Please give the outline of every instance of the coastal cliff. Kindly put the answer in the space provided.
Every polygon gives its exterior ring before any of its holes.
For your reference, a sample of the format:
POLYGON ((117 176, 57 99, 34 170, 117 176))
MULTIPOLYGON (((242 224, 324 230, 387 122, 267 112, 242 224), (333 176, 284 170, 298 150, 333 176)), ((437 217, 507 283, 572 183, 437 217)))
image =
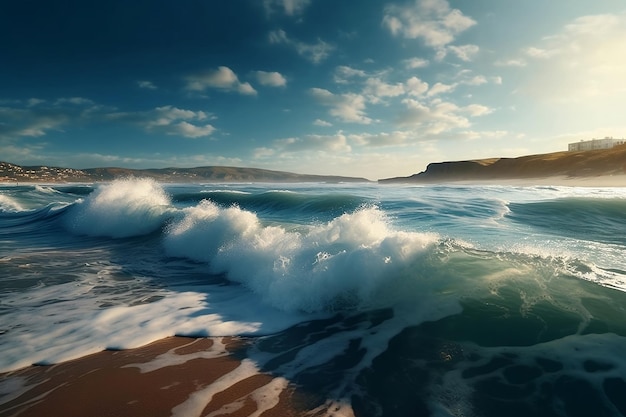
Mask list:
POLYGON ((428 183, 466 181, 488 181, 560 177, 575 179, 622 175, 626 175, 626 145, 620 145, 611 149, 573 152, 568 151, 525 156, 514 158, 495 158, 474 160, 431 163, 427 167, 425 171, 406 177, 398 177, 378 180, 382 183, 428 183))

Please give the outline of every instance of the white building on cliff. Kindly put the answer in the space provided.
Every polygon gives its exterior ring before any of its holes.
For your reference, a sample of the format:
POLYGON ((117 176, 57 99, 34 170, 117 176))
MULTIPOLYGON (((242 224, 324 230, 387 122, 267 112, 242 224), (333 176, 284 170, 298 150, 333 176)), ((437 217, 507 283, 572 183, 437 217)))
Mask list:
POLYGON ((626 141, 625 139, 615 139, 611 137, 606 137, 602 139, 594 139, 586 141, 582 141, 568 144, 568 151, 582 151, 604 149, 609 149, 615 146, 624 144, 626 141))

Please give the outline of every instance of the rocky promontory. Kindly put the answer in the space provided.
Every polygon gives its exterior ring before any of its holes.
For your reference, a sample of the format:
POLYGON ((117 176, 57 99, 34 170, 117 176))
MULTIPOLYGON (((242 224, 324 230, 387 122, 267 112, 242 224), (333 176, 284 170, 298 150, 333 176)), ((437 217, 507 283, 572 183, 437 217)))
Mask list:
POLYGON ((626 176, 626 145, 621 145, 608 149, 572 152, 568 151, 525 156, 514 158, 498 158, 432 163, 428 165, 425 171, 406 177, 399 177, 378 180, 382 183, 430 183, 472 181, 529 180, 556 177, 568 179, 578 179, 619 176, 626 176))

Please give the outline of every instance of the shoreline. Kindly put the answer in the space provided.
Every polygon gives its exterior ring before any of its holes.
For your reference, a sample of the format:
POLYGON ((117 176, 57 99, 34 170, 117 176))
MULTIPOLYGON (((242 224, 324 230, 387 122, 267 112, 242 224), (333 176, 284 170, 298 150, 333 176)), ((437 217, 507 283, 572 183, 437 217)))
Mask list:
POLYGON ((542 177, 491 179, 468 179, 446 180, 438 181, 434 180, 430 181, 411 180, 403 181, 387 181, 379 182, 380 185, 417 185, 421 186, 438 185, 479 185, 531 187, 538 186, 556 186, 579 187, 602 188, 617 188, 626 187, 626 174, 622 175, 593 176, 585 177, 578 177, 558 176, 542 177))
MULTIPOLYGON (((430 185, 495 185, 530 187, 535 186, 558 186, 604 188, 605 187, 626 187, 626 174, 621 175, 614 175, 575 177, 560 175, 544 177, 509 178, 475 179, 420 180, 395 180, 384 179, 367 182, 367 184, 388 185, 421 185, 425 186, 430 185)), ((91 185, 112 182, 111 181, 80 181, 76 182, 70 181, 20 181, 18 185, 15 181, 0 181, 0 186, 41 185, 49 186, 78 185, 91 185)), ((186 182, 164 182, 156 180, 162 184, 186 184, 186 182)), ((209 184, 212 182, 200 181, 198 182, 189 182, 189 184, 193 184, 204 183, 209 184)), ((238 184, 246 184, 246 182, 235 182, 229 183, 238 184)), ((224 184, 225 182, 218 181, 214 184, 224 184)), ((290 183, 288 182, 277 182, 280 183, 290 183)), ((296 184, 299 182, 290 182, 296 184)))
POLYGON ((295 387, 285 379, 261 372, 253 361, 245 357, 245 349, 249 342, 241 337, 219 337, 193 338, 175 336, 165 338, 139 348, 115 351, 107 350, 54 365, 36 365, 0 374, 0 417, 17 416, 23 417, 47 415, 81 416, 135 416, 139 415, 192 417, 210 414, 218 415, 227 414, 234 417, 255 415, 267 417, 296 416, 306 411, 301 407, 296 407, 295 387))

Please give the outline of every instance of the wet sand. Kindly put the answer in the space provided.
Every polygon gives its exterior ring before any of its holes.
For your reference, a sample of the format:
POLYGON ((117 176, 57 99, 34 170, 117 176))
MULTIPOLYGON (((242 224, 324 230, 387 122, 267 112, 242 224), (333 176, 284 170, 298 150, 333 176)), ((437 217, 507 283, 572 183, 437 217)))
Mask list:
POLYGON ((238 338, 194 338, 170 337, 140 348, 121 351, 105 351, 52 366, 34 366, 0 375, 0 416, 63 416, 67 417, 138 416, 245 416, 281 417, 302 415, 305 410, 295 407, 294 388, 283 378, 260 373, 253 362, 242 356, 246 341, 238 338))

